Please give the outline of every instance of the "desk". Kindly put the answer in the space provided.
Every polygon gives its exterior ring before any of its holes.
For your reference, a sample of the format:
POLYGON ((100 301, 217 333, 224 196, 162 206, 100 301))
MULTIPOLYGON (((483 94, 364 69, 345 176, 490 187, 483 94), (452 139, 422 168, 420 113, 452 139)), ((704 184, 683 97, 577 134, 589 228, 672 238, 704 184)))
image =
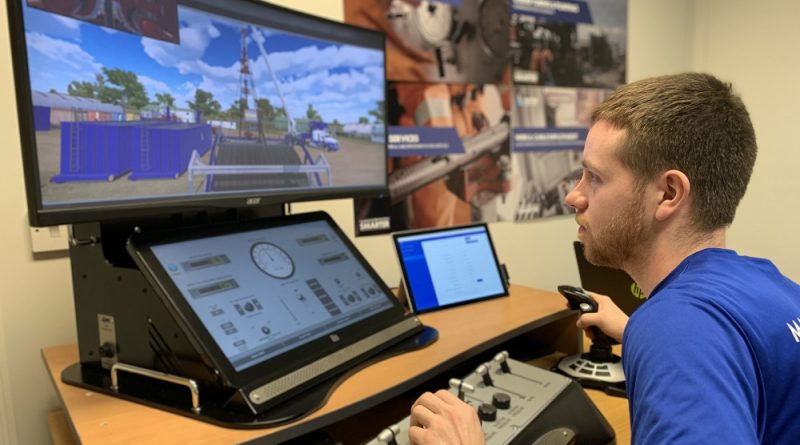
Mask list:
MULTIPOLYGON (((435 328, 440 332, 438 341, 423 349, 391 357, 373 364, 353 374, 339 385, 321 409, 293 423, 271 428, 247 430, 225 428, 62 383, 60 376, 63 369, 79 360, 75 344, 49 347, 42 350, 43 359, 66 412, 68 423, 81 444, 112 444, 151 443, 168 444, 277 443, 346 420, 399 396, 436 376, 444 374, 458 364, 479 354, 493 351, 506 341, 532 333, 565 353, 576 353, 581 342, 574 326, 575 314, 565 309, 565 300, 558 293, 512 285, 510 296, 432 313, 419 316, 424 324, 435 328)), ((378 430, 386 425, 377 423, 378 430)), ((371 415, 369 423, 376 421, 371 415)))

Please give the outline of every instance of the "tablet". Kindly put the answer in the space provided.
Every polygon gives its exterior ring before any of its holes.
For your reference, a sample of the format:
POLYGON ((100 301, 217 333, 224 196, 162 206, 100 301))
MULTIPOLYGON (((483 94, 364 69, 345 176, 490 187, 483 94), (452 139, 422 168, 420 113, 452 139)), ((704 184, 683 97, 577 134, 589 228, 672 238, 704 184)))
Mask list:
POLYGON ((129 242, 128 249, 144 275, 193 340, 204 360, 212 363, 227 386, 244 390, 255 411, 260 411, 334 373, 346 369, 422 329, 419 319, 409 315, 376 273, 331 218, 324 211, 306 214, 177 231, 135 234, 129 242))
POLYGON ((403 283, 410 308, 416 314, 508 295, 507 283, 493 246, 487 225, 482 223, 463 226, 393 233, 393 239, 395 248, 402 271, 403 283))

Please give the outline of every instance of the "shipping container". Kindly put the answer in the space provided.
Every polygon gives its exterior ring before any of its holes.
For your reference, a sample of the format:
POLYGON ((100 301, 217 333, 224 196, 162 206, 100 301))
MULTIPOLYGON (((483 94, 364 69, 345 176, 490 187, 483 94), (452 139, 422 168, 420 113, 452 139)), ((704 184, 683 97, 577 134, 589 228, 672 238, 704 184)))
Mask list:
POLYGON ((169 178, 177 178, 186 171, 193 151, 197 151, 201 156, 207 153, 212 147, 212 130, 210 125, 204 124, 189 124, 169 122, 165 122, 160 125, 149 126, 146 130, 134 136, 137 149, 133 159, 130 180, 169 178))

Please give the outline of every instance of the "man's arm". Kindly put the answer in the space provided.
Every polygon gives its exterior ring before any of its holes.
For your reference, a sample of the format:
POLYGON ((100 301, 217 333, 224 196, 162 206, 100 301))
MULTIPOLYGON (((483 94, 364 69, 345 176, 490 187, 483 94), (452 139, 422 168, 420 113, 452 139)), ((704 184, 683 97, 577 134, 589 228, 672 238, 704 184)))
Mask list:
POLYGON ((596 326, 604 333, 610 337, 621 343, 622 341, 623 333, 629 318, 608 296, 591 292, 588 292, 598 304, 598 311, 594 313, 583 313, 579 318, 577 322, 578 327, 585 330, 591 337, 591 333, 588 328, 592 326, 596 326))

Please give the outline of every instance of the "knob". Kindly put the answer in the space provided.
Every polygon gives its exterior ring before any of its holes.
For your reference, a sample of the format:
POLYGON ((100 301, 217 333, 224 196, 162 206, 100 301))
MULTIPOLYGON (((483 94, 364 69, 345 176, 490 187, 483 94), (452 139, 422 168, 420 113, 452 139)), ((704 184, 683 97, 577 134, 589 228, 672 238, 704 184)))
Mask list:
POLYGON ((503 409, 502 410, 510 408, 510 396, 507 394, 498 392, 493 395, 492 401, 492 405, 499 409, 503 409))
POLYGON ((497 408, 491 404, 483 403, 478 407, 478 416, 481 421, 491 422, 496 420, 497 416, 497 408))

